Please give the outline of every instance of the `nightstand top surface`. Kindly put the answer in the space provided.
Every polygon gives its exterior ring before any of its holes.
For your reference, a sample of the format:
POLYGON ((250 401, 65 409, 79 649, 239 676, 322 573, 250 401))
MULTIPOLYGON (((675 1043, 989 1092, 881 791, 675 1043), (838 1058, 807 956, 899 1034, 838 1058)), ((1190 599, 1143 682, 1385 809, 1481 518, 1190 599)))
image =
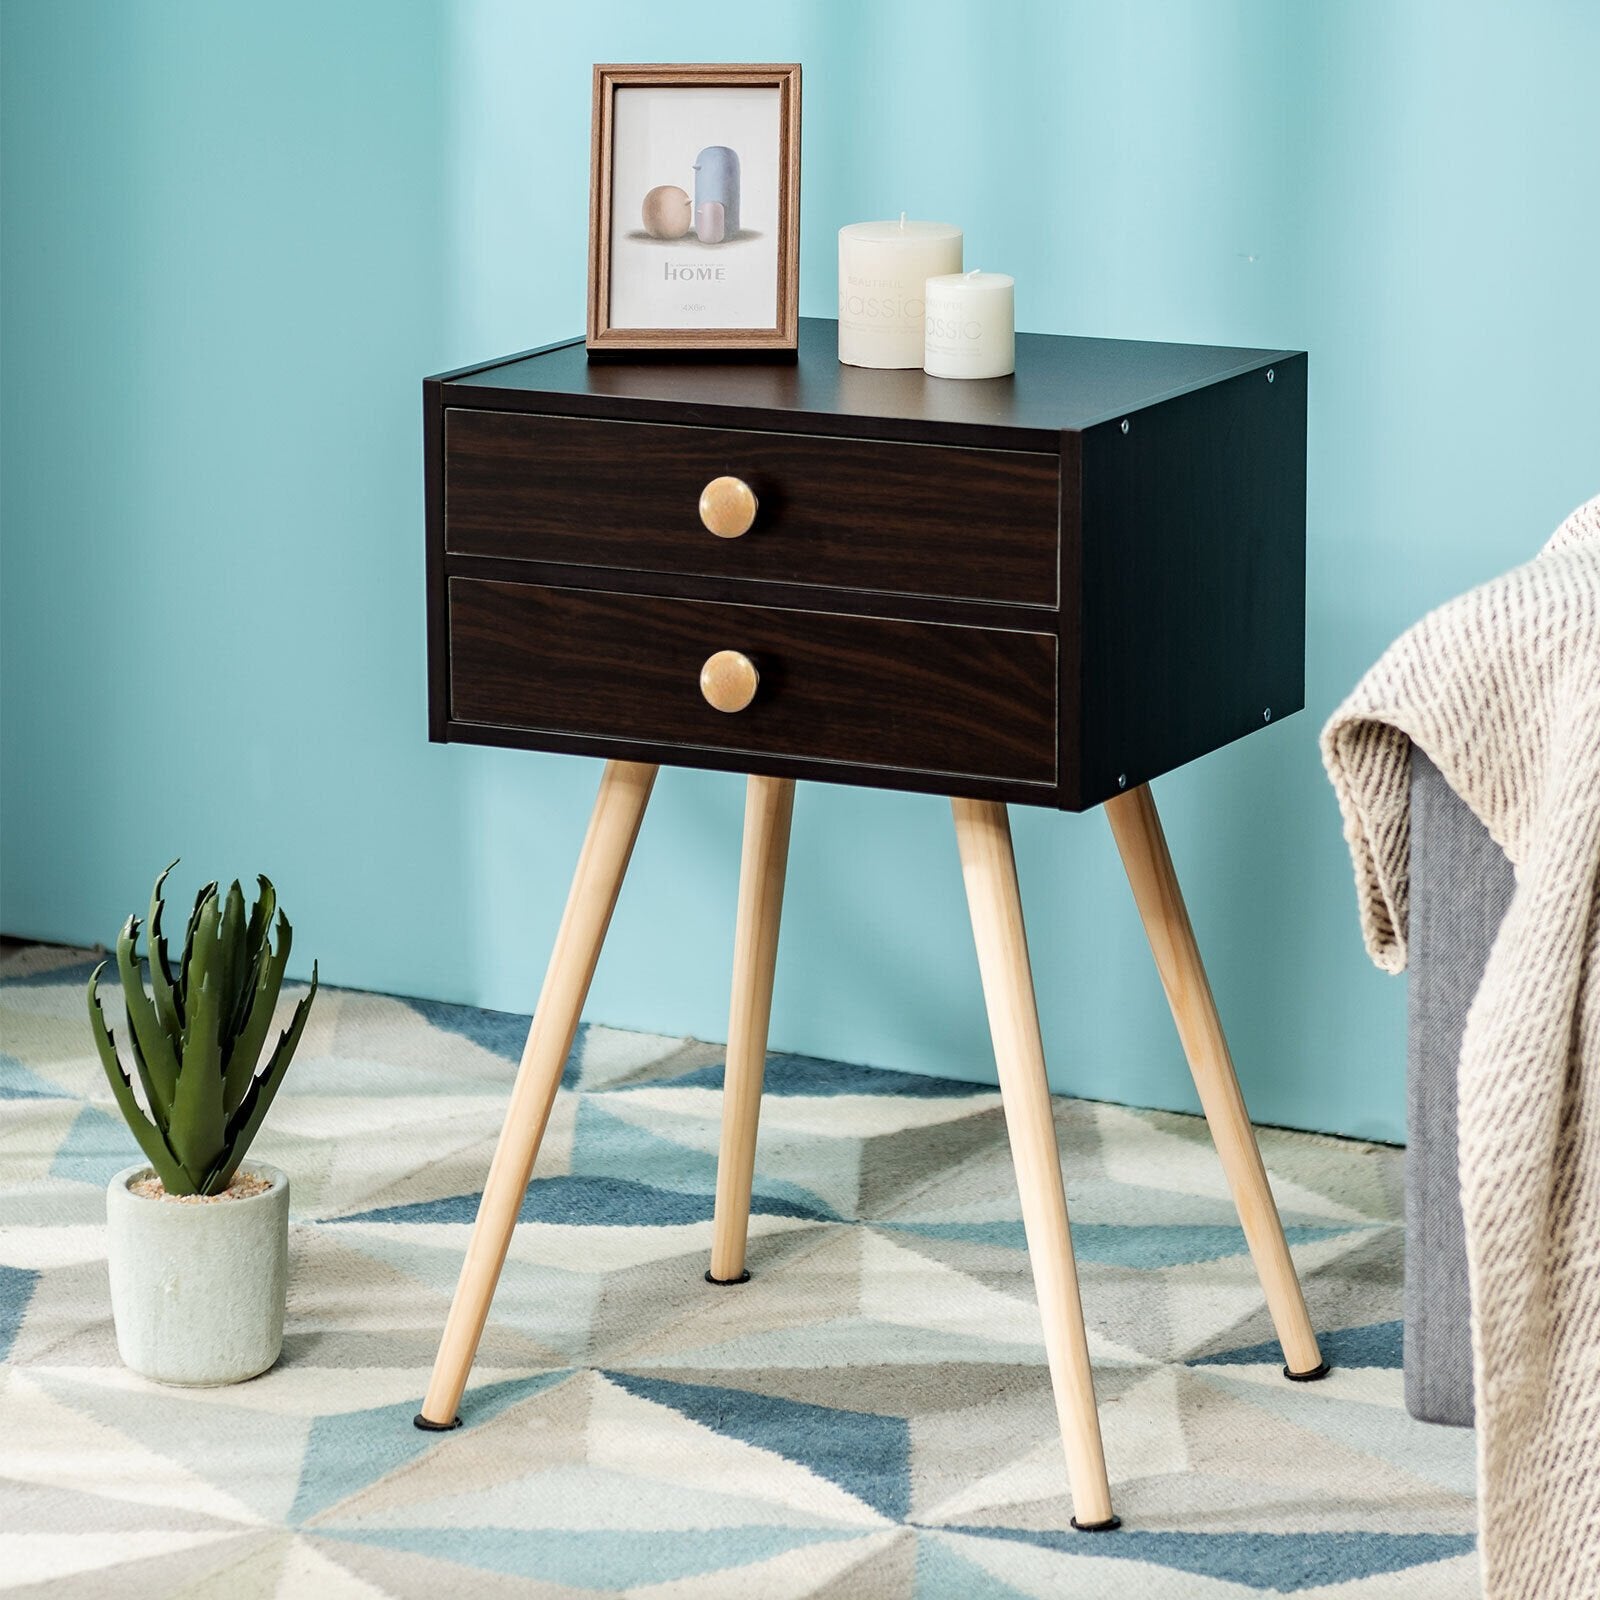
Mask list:
POLYGON ((837 324, 831 319, 801 318, 798 361, 607 359, 590 363, 581 339, 442 377, 454 392, 445 403, 509 404, 530 410, 543 395, 556 411, 662 420, 687 408, 695 422, 720 423, 726 413, 773 413, 811 419, 816 432, 841 432, 849 422, 864 418, 894 437, 985 437, 1015 448, 1054 448, 1059 433, 1086 429, 1165 400, 1292 357, 1293 352, 1030 334, 1016 336, 1016 374, 1007 378, 966 381, 929 377, 919 369, 887 370, 842 366, 837 359, 837 324))

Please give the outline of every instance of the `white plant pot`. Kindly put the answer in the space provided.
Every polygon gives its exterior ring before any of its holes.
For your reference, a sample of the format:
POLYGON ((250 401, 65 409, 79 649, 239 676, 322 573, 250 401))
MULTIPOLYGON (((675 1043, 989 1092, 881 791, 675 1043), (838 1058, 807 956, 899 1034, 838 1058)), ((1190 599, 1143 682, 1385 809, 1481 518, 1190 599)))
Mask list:
POLYGON ((281 1351, 286 1293, 289 1183, 285 1173, 264 1164, 246 1162, 240 1170, 269 1180, 270 1188, 249 1197, 208 1203, 184 1203, 134 1194, 131 1183, 152 1174, 149 1165, 130 1166, 110 1180, 107 1197, 108 1251, 112 1309, 120 1357, 129 1368, 161 1383, 190 1386, 220 1385, 250 1379, 273 1365, 281 1351))

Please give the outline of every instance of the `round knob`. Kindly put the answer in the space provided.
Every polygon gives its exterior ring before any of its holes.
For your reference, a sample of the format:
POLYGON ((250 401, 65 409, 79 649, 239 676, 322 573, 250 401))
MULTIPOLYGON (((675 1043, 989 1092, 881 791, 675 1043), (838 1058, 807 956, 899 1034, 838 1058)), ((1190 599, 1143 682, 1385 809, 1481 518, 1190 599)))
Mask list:
POLYGON ((749 485, 737 477, 724 476, 713 479, 704 487, 699 500, 699 516, 706 529, 720 538, 737 538, 749 531, 757 514, 758 500, 749 485))
POLYGON ((729 713, 741 712, 752 702, 759 685, 759 673, 751 659, 739 651, 723 650, 714 654, 705 661, 700 674, 700 691, 708 704, 719 711, 729 713))

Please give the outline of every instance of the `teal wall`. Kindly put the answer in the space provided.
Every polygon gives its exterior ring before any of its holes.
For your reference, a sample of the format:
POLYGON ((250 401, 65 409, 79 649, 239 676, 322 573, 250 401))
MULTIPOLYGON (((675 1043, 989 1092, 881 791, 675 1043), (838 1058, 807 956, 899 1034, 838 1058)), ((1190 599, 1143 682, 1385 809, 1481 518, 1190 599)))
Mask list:
MULTIPOLYGON (((75 942, 109 938, 171 853, 189 874, 273 873, 309 955, 333 982, 523 1009, 532 1001, 598 773, 594 763, 425 743, 418 381, 424 373, 567 335, 582 326, 590 65, 594 60, 797 59, 805 64, 802 305, 830 313, 836 226, 901 210, 963 223, 971 262, 1017 274, 1019 326, 1042 331, 1309 348, 1312 362, 1308 710, 1156 786, 1252 1106, 1260 1120, 1392 1138, 1402 1136, 1403 987, 1365 964, 1338 820, 1315 753, 1318 724, 1389 638, 1427 607, 1525 557, 1570 506, 1600 489, 1596 323, 1600 164, 1592 107, 1600 8, 1571 4, 994 3, 426 3, 422 0, 0 0, 0 539, 0 928, 75 942)), ((773 1044, 953 1075, 991 1070, 947 809, 939 800, 811 787, 799 797, 773 1044)), ((1016 815, 1047 1042, 1060 1088, 1139 1104, 1192 1105, 1183 1064, 1101 818, 1016 815)), ((722 1037, 742 795, 736 777, 672 773, 660 784, 588 1009, 597 1020, 722 1037)))

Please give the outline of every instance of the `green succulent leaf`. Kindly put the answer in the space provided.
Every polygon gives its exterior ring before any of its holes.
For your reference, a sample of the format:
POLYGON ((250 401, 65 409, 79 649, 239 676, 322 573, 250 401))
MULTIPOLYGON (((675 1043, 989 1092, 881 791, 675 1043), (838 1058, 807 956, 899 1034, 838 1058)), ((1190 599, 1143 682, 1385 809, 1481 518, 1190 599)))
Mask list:
POLYGON ((245 943, 247 917, 241 886, 236 879, 231 886, 225 899, 219 933, 219 950, 221 981, 219 992, 221 1003, 219 1034, 225 1048, 236 1029, 235 1020, 239 1011, 240 991, 246 980, 247 957, 245 943))
POLYGON ((261 1125, 300 1042, 320 983, 317 969, 265 1064, 256 1070, 272 1027, 294 934, 269 878, 259 875, 260 896, 249 908, 238 880, 221 896, 214 881, 200 888, 189 916, 176 979, 163 927, 164 890, 176 860, 159 873, 152 890, 148 924, 150 989, 147 993, 139 950, 140 920, 131 916, 120 933, 115 958, 129 1017, 121 1054, 101 1005, 99 982, 108 962, 102 962, 89 982, 87 1001, 96 1047, 116 1102, 135 1138, 169 1192, 214 1194, 227 1187, 261 1125), (122 1059, 129 1058, 142 1086, 142 1100, 122 1059))
POLYGON ((278 915, 278 943, 275 951, 269 947, 266 958, 260 963, 250 1011, 228 1048, 225 1069, 225 1102, 230 1118, 237 1112, 249 1088, 271 1026, 292 944, 292 927, 281 910, 278 915))
POLYGON ((178 862, 176 857, 160 874, 153 887, 146 930, 154 1001, 157 1014, 168 1037, 175 1041, 181 1038, 183 1020, 180 997, 171 970, 167 946, 162 927, 162 915, 165 903, 162 893, 166 879, 178 862))
POLYGON ((114 1098, 129 1129, 147 1159, 170 1193, 194 1193, 196 1189, 166 1143, 161 1132, 146 1116, 134 1096, 131 1082, 118 1057, 113 1033, 106 1021, 98 993, 98 982, 107 962, 102 961, 92 974, 87 987, 87 1003, 90 1022, 98 1053, 114 1098))
POLYGON ((223 1005, 222 984, 224 968, 220 950, 220 912, 214 891, 203 906, 190 952, 186 997, 187 1024, 183 1038, 182 1067, 167 1129, 168 1142, 197 1188, 224 1151, 226 1138, 220 1031, 223 1005))
POLYGON ((264 875, 258 875, 259 896, 252 908, 246 941, 249 957, 253 967, 263 958, 272 928, 273 919, 277 909, 276 892, 271 880, 264 875))
MULTIPOLYGON (((315 961, 309 988, 297 1005, 289 1026, 282 1032, 266 1067, 251 1079, 242 1100, 228 1125, 226 1157, 208 1178, 203 1193, 218 1193, 226 1189, 261 1125, 298 1046, 319 987, 319 973, 315 961)), ((282 949, 286 955, 288 940, 284 939, 282 949)))
POLYGON ((276 904, 276 893, 270 893, 271 885, 263 876, 257 879, 263 887, 263 893, 252 906, 243 941, 244 956, 243 967, 233 1007, 224 1030, 225 1048, 225 1063, 231 1061, 232 1050, 227 1041, 236 1039, 245 1029, 254 1006, 256 994, 264 967, 270 959, 270 915, 276 904))
POLYGON ((192 960, 195 939, 206 903, 215 896, 218 886, 214 881, 202 886, 198 892, 187 924, 183 954, 180 963, 180 975, 179 979, 180 997, 186 1007, 190 968, 192 960))
POLYGON ((157 1010, 145 990, 137 950, 140 923, 137 917, 130 916, 123 928, 117 943, 117 963, 131 1031, 137 1043, 136 1059, 153 1117, 158 1126, 166 1123, 171 1111, 179 1074, 179 1064, 173 1041, 162 1026, 157 1010))

